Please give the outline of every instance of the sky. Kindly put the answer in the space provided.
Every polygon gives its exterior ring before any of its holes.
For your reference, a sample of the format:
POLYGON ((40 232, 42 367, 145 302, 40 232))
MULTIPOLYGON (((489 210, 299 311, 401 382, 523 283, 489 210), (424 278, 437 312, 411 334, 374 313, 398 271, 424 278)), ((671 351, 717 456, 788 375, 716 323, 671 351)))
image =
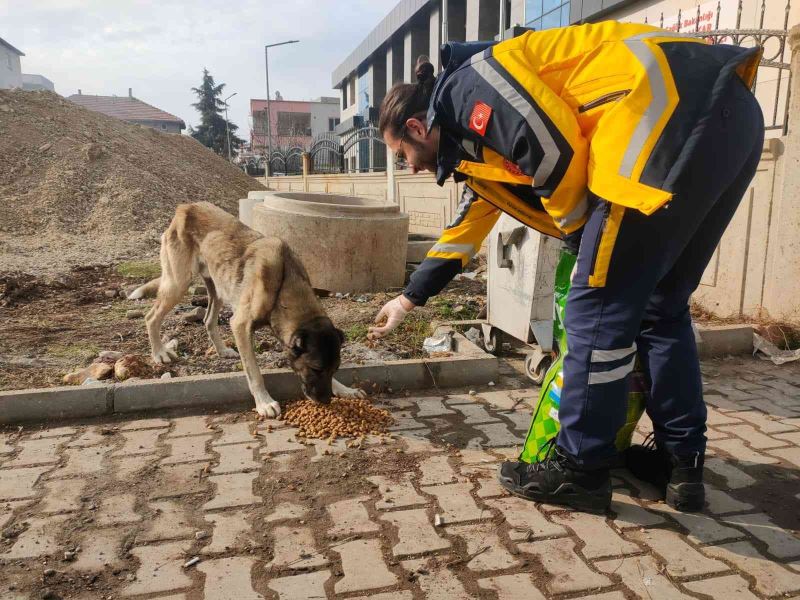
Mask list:
POLYGON ((187 125, 197 125, 199 115, 191 105, 196 99, 190 88, 200 86, 203 68, 207 68, 217 83, 225 83, 224 96, 238 94, 229 100, 229 119, 240 127, 240 137, 248 137, 249 98, 265 98, 264 45, 297 38, 301 43, 270 49, 270 88, 273 97, 277 89, 285 100, 307 100, 323 96, 339 96, 331 87, 331 73, 396 4, 399 0, 220 0, 0 0, 0 37, 22 51, 22 72, 40 74, 54 82, 57 93, 66 96, 76 93, 125 96, 132 87, 134 96, 183 119, 187 125))

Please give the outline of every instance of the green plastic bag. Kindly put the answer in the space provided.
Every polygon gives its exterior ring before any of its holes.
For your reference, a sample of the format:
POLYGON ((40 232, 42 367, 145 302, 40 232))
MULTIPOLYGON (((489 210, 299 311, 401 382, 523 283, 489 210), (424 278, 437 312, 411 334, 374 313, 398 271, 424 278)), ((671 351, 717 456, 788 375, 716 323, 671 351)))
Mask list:
MULTIPOLYGON (((550 447, 547 443, 557 435, 560 427, 558 415, 561 393, 563 386, 563 360, 568 350, 566 331, 564 323, 567 298, 571 285, 571 276, 578 256, 562 248, 556 270, 554 290, 554 306, 553 339, 558 352, 558 356, 546 373, 540 392, 538 401, 519 461, 530 463, 538 462, 545 459, 550 447)), ((630 380, 625 426, 618 431, 614 444, 619 452, 630 446, 634 429, 645 408, 647 401, 648 389, 645 374, 640 370, 638 358, 630 380)))

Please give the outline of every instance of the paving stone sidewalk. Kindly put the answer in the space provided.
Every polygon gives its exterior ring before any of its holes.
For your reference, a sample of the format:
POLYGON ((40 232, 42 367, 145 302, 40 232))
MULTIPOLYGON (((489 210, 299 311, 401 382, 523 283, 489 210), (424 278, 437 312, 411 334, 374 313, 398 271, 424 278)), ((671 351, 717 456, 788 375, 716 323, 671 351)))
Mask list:
MULTIPOLYGON (((518 453, 537 393, 513 377, 503 377, 496 386, 475 390, 444 390, 380 399, 397 417, 391 441, 370 440, 362 448, 300 440, 281 422, 257 422, 251 414, 149 414, 139 419, 88 421, 0 432, 0 600, 31 598, 220 600, 336 598, 340 599, 419 600, 575 598, 620 599, 720 598, 727 600, 800 597, 800 366, 734 359, 703 364, 709 418, 708 505, 701 514, 676 513, 659 500, 654 490, 623 470, 614 470, 614 503, 607 515, 589 515, 525 501, 505 494, 494 479, 497 463, 518 453)), ((651 424, 644 418, 636 439, 646 435, 651 424)))

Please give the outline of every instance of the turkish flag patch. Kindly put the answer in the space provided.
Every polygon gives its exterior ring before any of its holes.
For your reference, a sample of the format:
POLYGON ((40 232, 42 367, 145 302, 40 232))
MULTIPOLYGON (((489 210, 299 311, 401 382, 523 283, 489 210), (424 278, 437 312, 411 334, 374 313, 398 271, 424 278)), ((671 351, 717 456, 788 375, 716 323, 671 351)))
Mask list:
POLYGON ((523 176, 524 174, 518 165, 504 158, 503 165, 506 170, 514 175, 523 176))
POLYGON ((474 106, 469 123, 469 128, 479 134, 480 136, 484 136, 492 113, 492 108, 488 105, 480 101, 477 101, 474 106))

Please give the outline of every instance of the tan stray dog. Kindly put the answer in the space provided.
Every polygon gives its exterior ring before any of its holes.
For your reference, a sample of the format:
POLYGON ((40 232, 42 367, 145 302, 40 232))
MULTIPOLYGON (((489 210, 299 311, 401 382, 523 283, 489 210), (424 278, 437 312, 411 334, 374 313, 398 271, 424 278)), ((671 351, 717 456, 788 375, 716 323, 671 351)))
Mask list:
POLYGON ((257 412, 264 417, 278 417, 281 411, 279 403, 272 398, 266 389, 257 362, 253 344, 253 332, 267 324, 282 343, 292 368, 300 378, 303 393, 309 398, 326 404, 333 397, 364 397, 364 391, 347 387, 332 378, 340 363, 340 349, 345 337, 326 315, 313 291, 305 268, 289 247, 278 238, 265 237, 244 225, 236 218, 208 202, 178 205, 173 220, 161 238, 161 276, 136 289, 128 298, 137 299, 155 295, 157 299, 145 318, 153 358, 156 363, 169 363, 177 357, 176 353, 161 341, 160 330, 163 320, 186 293, 194 276, 199 274, 205 282, 209 300, 205 323, 208 335, 219 356, 231 358, 239 356, 234 350, 225 346, 218 329, 218 316, 223 303, 231 305, 234 311, 231 326, 257 412))

